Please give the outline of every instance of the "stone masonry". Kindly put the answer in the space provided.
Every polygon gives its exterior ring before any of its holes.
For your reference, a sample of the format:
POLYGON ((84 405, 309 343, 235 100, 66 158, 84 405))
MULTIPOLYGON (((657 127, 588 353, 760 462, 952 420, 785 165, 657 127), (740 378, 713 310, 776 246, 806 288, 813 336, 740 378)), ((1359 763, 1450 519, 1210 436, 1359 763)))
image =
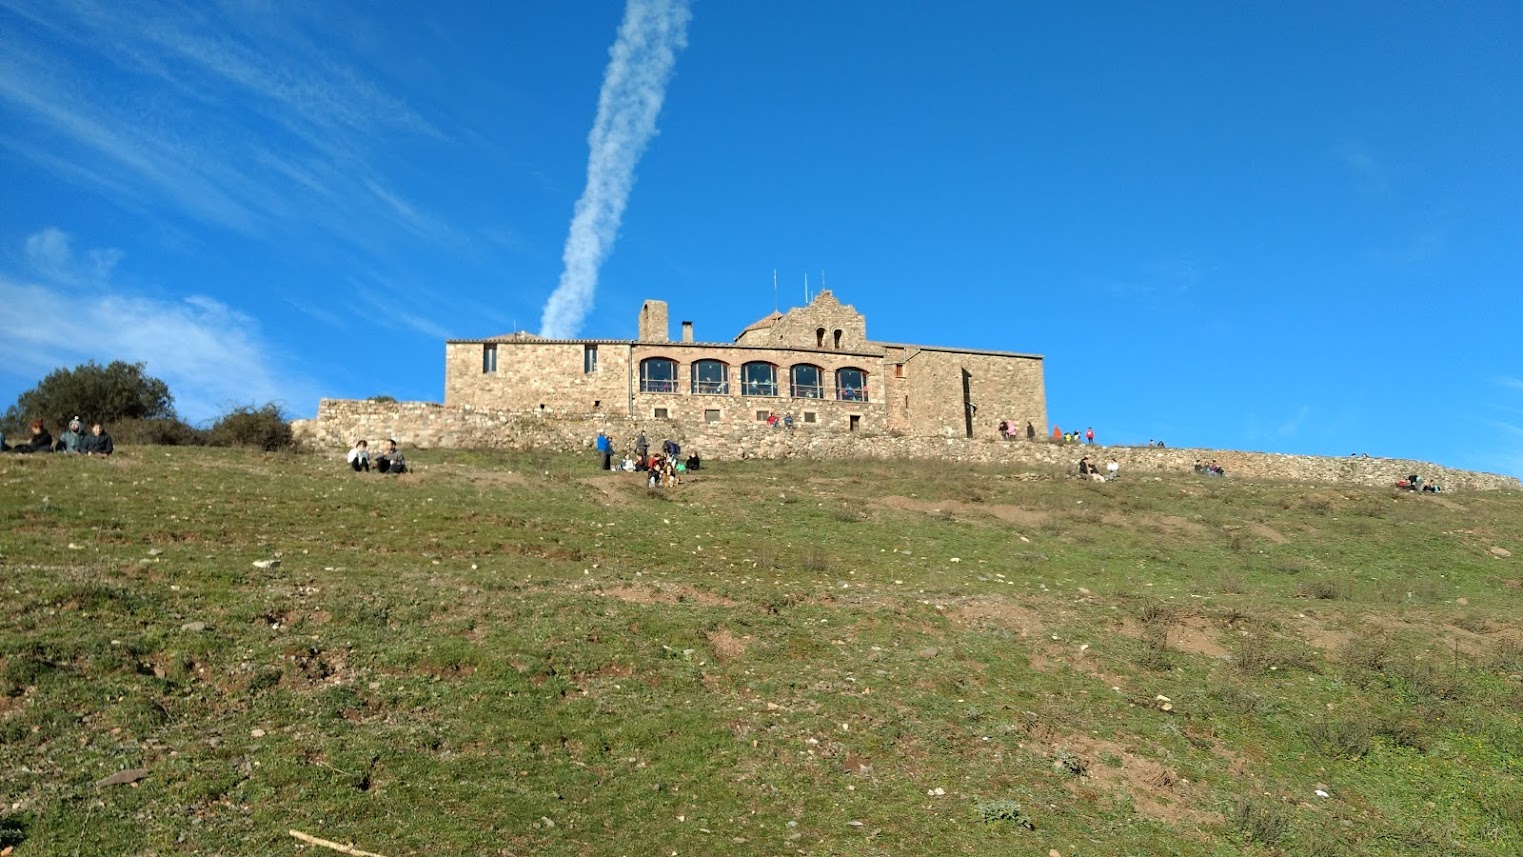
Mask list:
POLYGON ((635 418, 605 415, 560 416, 459 407, 417 402, 396 403, 323 399, 316 418, 292 423, 298 441, 306 447, 341 454, 357 439, 395 438, 405 448, 539 449, 590 454, 598 431, 609 432, 619 450, 630 448, 635 433, 644 429, 653 448, 668 436, 682 444, 685 454, 695 453, 714 461, 760 458, 931 460, 1073 473, 1080 455, 1103 462, 1115 457, 1125 478, 1156 475, 1191 476, 1196 459, 1217 460, 1231 479, 1244 478, 1313 483, 1388 486, 1413 473, 1450 491, 1523 489, 1518 478, 1454 469, 1412 460, 1378 458, 1360 459, 1214 450, 1060 445, 1046 442, 1002 441, 986 433, 978 438, 898 435, 882 431, 839 431, 816 425, 798 425, 793 431, 766 428, 765 424, 714 425, 698 420, 635 418))

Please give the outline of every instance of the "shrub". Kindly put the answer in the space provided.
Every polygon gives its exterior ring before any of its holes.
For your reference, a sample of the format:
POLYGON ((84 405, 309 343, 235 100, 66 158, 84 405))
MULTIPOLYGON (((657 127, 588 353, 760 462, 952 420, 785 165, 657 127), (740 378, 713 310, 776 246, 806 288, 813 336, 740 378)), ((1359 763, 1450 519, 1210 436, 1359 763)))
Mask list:
POLYGON ((173 418, 173 398, 163 381, 144 374, 145 364, 116 361, 102 367, 92 361, 70 369, 60 368, 47 375, 32 389, 22 393, 0 421, 0 425, 8 434, 21 435, 26 424, 33 419, 42 419, 54 428, 64 426, 71 417, 78 416, 87 424, 98 420, 108 425, 127 419, 173 418))
POLYGON ((111 434, 116 444, 143 445, 189 446, 207 444, 206 432, 192 426, 177 418, 133 418, 105 426, 106 431, 111 434))
POLYGON ((253 447, 269 451, 292 447, 293 435, 290 425, 277 405, 268 403, 262 407, 240 406, 225 414, 216 421, 207 433, 208 444, 215 446, 236 446, 253 447))
POLYGON ((1284 806, 1269 801, 1256 799, 1238 799, 1231 814, 1231 820, 1249 841, 1267 847, 1273 847, 1285 839, 1290 830, 1290 815, 1284 806))

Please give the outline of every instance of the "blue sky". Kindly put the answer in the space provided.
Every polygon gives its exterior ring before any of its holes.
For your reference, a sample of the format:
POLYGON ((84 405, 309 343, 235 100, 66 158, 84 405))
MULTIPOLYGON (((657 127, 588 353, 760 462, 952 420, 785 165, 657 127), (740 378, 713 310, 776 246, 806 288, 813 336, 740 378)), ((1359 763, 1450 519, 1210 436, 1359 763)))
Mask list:
MULTIPOLYGON (((632 338, 640 301, 660 297, 706 341, 726 341, 773 308, 773 270, 784 307, 802 302, 805 276, 866 313, 870 338, 1045 354, 1050 419, 1111 441, 1342 455, 1357 451, 1523 475, 1523 82, 1523 7, 1516 3, 913 3, 695 0, 651 137, 618 209, 580 336, 632 338)), ((443 341, 537 328, 562 275, 569 224, 588 181, 589 142, 624 2, 149 3, 0 0, 0 400, 7 404, 51 369, 87 360, 139 359, 169 383, 184 416, 201 421, 235 405, 280 401, 293 416, 312 415, 320 396, 441 400, 443 341)))

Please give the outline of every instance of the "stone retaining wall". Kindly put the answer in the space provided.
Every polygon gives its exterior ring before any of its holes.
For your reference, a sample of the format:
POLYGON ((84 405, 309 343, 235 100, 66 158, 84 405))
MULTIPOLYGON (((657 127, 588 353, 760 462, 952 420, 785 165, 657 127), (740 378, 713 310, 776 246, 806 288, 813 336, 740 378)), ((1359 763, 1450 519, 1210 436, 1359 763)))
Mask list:
POLYGON ((1073 469, 1083 454, 1101 463, 1114 457, 1125 474, 1191 474, 1197 459, 1216 460, 1229 476, 1329 484, 1390 485, 1412 473, 1449 490, 1520 490, 1523 486, 1516 477, 1453 469, 1419 461, 1381 458, 1360 459, 1202 449, 1054 445, 1050 443, 839 432, 801 424, 790 432, 748 422, 730 425, 607 416, 569 417, 452 407, 431 403, 322 399, 315 419, 294 421, 293 430, 299 442, 312 449, 346 451, 358 437, 369 439, 372 449, 385 438, 395 438, 403 448, 468 448, 590 450, 597 432, 606 430, 615 440, 617 450, 629 448, 637 431, 644 430, 653 449, 669 436, 681 443, 685 455, 696 452, 706 459, 731 460, 750 458, 857 458, 938 460, 1031 468, 1073 469))

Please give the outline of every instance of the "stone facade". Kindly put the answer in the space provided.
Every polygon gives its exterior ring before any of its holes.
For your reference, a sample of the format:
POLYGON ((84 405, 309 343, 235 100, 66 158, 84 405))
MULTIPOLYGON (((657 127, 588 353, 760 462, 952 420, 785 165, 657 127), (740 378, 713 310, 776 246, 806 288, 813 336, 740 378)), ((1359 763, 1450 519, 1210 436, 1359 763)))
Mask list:
POLYGON ((682 341, 671 341, 666 303, 646 300, 639 315, 639 340, 546 340, 523 333, 483 340, 454 340, 446 343, 445 405, 567 418, 608 416, 695 421, 736 430, 765 420, 770 413, 793 414, 796 423, 855 432, 883 432, 953 438, 995 435, 1001 418, 1046 427, 1042 358, 1037 355, 874 342, 867 338, 865 318, 826 289, 806 306, 770 315, 747 327, 730 343, 693 342, 691 325, 684 321, 682 341))
POLYGON ((589 451, 599 430, 613 435, 618 450, 627 449, 637 431, 645 431, 653 447, 668 436, 680 442, 685 452, 716 461, 756 458, 858 458, 931 460, 1073 473, 1080 455, 1102 462, 1115 457, 1125 477, 1158 476, 1192 478, 1196 459, 1214 460, 1226 469, 1229 479, 1247 478, 1310 483, 1388 486, 1413 473, 1450 491, 1523 489, 1516 477, 1459 470, 1411 460, 1339 458, 1216 450, 1085 446, 980 438, 913 436, 868 431, 850 432, 815 424, 798 424, 793 431, 765 428, 765 424, 715 425, 702 420, 631 418, 620 415, 556 416, 448 406, 431 403, 388 403, 326 399, 321 401, 316 419, 292 423, 298 440, 308 447, 341 453, 357 439, 396 438, 404 448, 486 448, 524 450, 589 451))

